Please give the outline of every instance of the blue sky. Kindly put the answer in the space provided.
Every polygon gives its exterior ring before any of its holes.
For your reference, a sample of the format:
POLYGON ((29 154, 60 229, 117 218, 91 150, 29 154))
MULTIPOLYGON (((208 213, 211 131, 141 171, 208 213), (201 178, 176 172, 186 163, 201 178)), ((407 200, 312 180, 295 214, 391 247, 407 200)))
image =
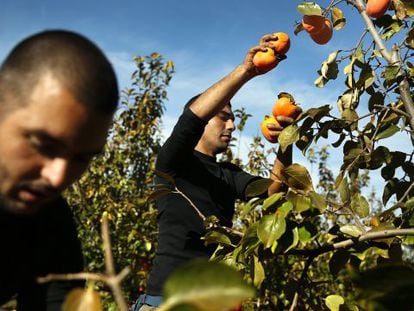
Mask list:
MULTIPOLYGON (((343 83, 345 77, 341 75, 335 83, 330 83, 323 89, 316 88, 313 84, 322 61, 335 49, 350 49, 356 44, 363 30, 362 23, 355 10, 345 4, 341 6, 347 18, 347 26, 343 30, 334 32, 334 38, 326 45, 322 46, 314 44, 304 31, 297 36, 293 34, 294 26, 301 18, 295 7, 303 1, 259 0, 207 0, 201 1, 191 0, 131 0, 117 1, 73 0, 69 1, 57 0, 2 0, 0 14, 0 58, 3 59, 9 50, 21 39, 35 32, 52 28, 60 28, 72 30, 82 33, 98 44, 110 58, 117 72, 121 89, 128 85, 130 75, 134 69, 132 59, 133 55, 147 55, 153 52, 160 52, 166 59, 175 61, 176 71, 171 82, 164 120, 165 136, 169 133, 187 99, 207 88, 230 71, 242 61, 247 50, 258 43, 261 36, 267 33, 282 31, 288 33, 292 40, 288 58, 274 70, 249 82, 233 99, 233 107, 246 107, 248 112, 254 115, 248 125, 244 146, 247 150, 248 138, 259 133, 258 125, 265 114, 269 114, 279 92, 290 92, 304 109, 329 104, 336 110, 336 99, 345 89, 343 83)), ((306 162, 299 152, 295 152, 295 162, 306 162)), ((338 159, 331 163, 334 170, 338 168, 338 159)), ((320 5, 328 5, 329 1, 321 0, 320 5)))

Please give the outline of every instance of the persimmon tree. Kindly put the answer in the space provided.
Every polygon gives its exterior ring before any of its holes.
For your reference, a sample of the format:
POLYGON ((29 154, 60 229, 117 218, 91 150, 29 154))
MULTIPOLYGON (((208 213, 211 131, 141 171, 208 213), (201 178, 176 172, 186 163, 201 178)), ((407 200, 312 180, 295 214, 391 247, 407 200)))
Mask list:
MULTIPOLYGON (((160 118, 164 110, 164 103, 167 98, 166 90, 175 69, 172 61, 165 61, 160 54, 155 53, 145 57, 138 56, 133 59, 136 69, 131 76, 131 85, 123 90, 120 106, 109 133, 108 140, 103 153, 95 158, 85 174, 65 194, 72 208, 78 223, 79 233, 83 246, 87 271, 98 272, 104 270, 104 259, 101 246, 100 229, 102 214, 106 214, 110 223, 115 266, 118 272, 125 267, 129 267, 131 271, 124 283, 127 301, 131 301, 144 291, 145 280, 149 271, 155 242, 157 237, 156 214, 154 206, 146 203, 153 177, 153 168, 156 154, 161 142, 160 118)), ((110 295, 101 286, 103 296, 110 295)))
MULTIPOLYGON (((412 94, 414 70, 411 62, 414 33, 412 19, 414 8, 412 1, 394 0, 387 14, 375 19, 370 18, 365 11, 366 4, 363 0, 330 1, 325 8, 314 2, 302 2, 297 8, 300 14, 308 16, 316 15, 329 19, 335 31, 334 35, 342 35, 337 31, 346 26, 346 9, 355 8, 366 25, 354 46, 331 52, 322 64, 315 82, 316 87, 329 87, 329 81, 342 77, 345 81, 345 90, 338 97, 337 110, 329 106, 315 107, 303 112, 296 123, 286 128, 279 137, 279 144, 284 150, 294 145, 305 154, 323 139, 333 140, 332 147, 340 150, 343 155, 340 171, 328 175, 331 179, 329 191, 317 191, 306 167, 295 163, 285 169, 279 177, 288 187, 288 191, 275 194, 266 199, 256 198, 240 206, 235 229, 227 231, 211 226, 205 242, 220 244, 212 259, 223 261, 244 273, 246 278, 258 288, 259 296, 245 305, 245 309, 282 310, 337 310, 341 307, 350 310, 390 310, 398 303, 399 309, 412 309, 414 305, 409 293, 414 289, 412 266, 403 259, 403 254, 412 247, 414 230, 414 147, 414 109, 412 94), (368 172, 380 171, 384 186, 381 192, 383 209, 379 212, 362 190, 368 172), (390 147, 382 142, 389 137, 398 138, 410 147, 408 152, 397 145, 390 147)), ((271 181, 263 180, 249 186, 247 190, 253 196, 262 193, 271 181)), ((256 138, 251 147, 250 157, 263 159, 265 152, 256 138)), ((265 172, 266 162, 258 160, 245 166, 255 172, 265 172)), ((294 31, 300 36, 304 26, 300 21, 294 31)))

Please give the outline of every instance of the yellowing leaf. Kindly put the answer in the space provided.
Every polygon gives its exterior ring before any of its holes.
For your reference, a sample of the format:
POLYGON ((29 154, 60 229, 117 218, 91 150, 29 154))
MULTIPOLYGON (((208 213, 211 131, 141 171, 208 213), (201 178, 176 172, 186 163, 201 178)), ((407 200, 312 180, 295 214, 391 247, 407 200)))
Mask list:
POLYGON ((284 182, 291 188, 306 191, 312 191, 313 189, 312 181, 309 173, 305 167, 301 165, 297 164, 293 164, 282 170, 282 177, 284 182))
POLYGON ((103 311, 102 307, 100 295, 94 291, 92 286, 90 286, 86 289, 76 288, 69 293, 66 298, 62 307, 62 311, 82 311, 86 310, 91 311, 103 311))
POLYGON ((357 237, 361 236, 364 232, 360 227, 353 225, 345 225, 341 227, 340 226, 340 231, 344 233, 353 237, 357 237))

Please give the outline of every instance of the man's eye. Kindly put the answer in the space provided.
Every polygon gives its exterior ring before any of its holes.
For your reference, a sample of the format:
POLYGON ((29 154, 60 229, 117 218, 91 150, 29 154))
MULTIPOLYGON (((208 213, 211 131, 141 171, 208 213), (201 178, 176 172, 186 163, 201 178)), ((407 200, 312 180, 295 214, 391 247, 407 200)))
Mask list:
POLYGON ((29 137, 29 142, 32 147, 42 153, 50 155, 54 153, 55 153, 54 147, 52 143, 46 142, 42 140, 39 137, 32 135, 30 136, 29 137))

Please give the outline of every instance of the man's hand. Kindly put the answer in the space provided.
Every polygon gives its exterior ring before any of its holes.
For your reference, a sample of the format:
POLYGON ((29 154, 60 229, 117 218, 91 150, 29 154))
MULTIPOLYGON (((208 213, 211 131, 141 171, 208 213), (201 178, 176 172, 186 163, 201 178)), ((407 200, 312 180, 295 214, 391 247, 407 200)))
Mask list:
POLYGON ((260 45, 250 48, 243 62, 242 66, 244 66, 246 70, 253 76, 261 75, 269 71, 274 67, 263 70, 256 67, 253 62, 254 55, 258 52, 266 52, 268 48, 272 49, 275 53, 275 57, 278 59, 277 63, 287 58, 286 55, 276 53, 274 45, 270 41, 277 40, 277 36, 273 34, 268 34, 261 37, 260 41, 260 45))
MULTIPOLYGON (((271 123, 267 123, 267 127, 269 130, 269 135, 276 141, 282 130, 293 123, 294 123, 295 119, 289 117, 281 116, 277 116, 276 119, 279 124, 271 123)), ((298 116, 302 111, 302 110, 299 106, 295 106, 296 111, 295 115, 298 116)))

